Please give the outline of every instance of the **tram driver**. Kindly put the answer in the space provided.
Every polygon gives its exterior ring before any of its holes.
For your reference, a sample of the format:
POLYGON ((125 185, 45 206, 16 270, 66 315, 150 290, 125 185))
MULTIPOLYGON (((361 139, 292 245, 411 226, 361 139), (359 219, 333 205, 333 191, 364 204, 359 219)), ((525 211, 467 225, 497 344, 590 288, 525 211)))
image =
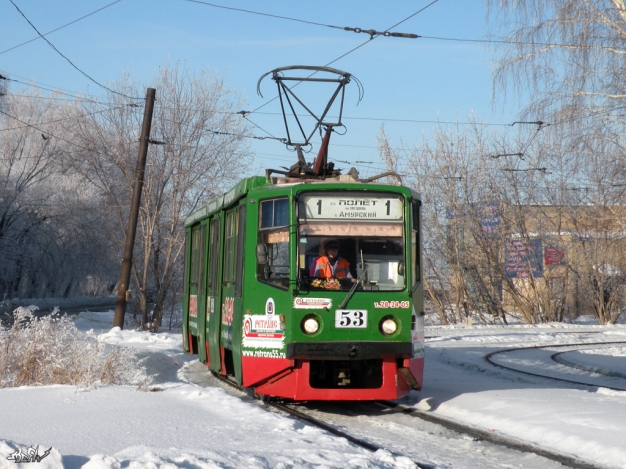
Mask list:
POLYGON ((324 246, 325 255, 318 257, 313 263, 310 270, 312 277, 321 278, 353 278, 350 269, 350 262, 339 256, 340 245, 339 241, 335 239, 327 240, 324 246))

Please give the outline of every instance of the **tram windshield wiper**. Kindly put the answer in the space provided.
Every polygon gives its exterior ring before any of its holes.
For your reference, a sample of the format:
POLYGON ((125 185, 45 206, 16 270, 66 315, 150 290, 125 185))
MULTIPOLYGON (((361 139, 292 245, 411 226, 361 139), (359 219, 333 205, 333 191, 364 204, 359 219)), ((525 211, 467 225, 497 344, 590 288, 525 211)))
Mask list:
POLYGON ((363 254, 361 249, 360 255, 361 253, 361 261, 362 271, 359 277, 354 283, 351 288, 342 302, 337 309, 344 309, 354 292, 358 286, 362 281, 367 274, 367 267, 363 261, 363 254))

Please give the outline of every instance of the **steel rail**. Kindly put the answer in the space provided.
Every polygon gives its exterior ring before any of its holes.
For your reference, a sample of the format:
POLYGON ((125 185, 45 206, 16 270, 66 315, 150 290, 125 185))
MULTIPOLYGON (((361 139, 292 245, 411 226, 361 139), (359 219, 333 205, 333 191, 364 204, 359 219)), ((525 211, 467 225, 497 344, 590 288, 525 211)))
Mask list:
MULTIPOLYGON (((486 442, 518 451, 537 455, 575 469, 603 469, 603 466, 571 456, 556 452, 519 440, 467 425, 457 421, 413 408, 391 401, 374 401, 372 404, 394 409, 404 414, 444 427, 448 429, 486 442)), ((375 452, 384 448, 360 438, 355 437, 314 417, 265 396, 257 395, 253 390, 245 389, 229 379, 211 372, 211 375, 227 385, 282 412, 305 421, 334 435, 345 438, 352 443, 369 451, 375 452)), ((418 462, 412 459, 419 469, 433 469, 437 466, 428 463, 418 462)), ((390 452, 397 457, 401 455, 395 452, 390 452)))
POLYGON ((526 442, 465 424, 446 417, 443 417, 390 401, 376 401, 378 405, 397 410, 407 415, 421 419, 425 421, 439 425, 456 432, 500 446, 525 453, 531 453, 576 469, 603 469, 603 466, 582 459, 557 452, 526 442))
POLYGON ((600 374, 605 376, 626 379, 626 374, 612 371, 597 367, 573 363, 560 356, 571 351, 565 351, 553 354, 550 358, 557 363, 566 366, 588 372, 593 373, 600 374))
MULTIPOLYGON (((220 381, 242 392, 263 402, 267 405, 306 422, 336 436, 344 438, 352 443, 369 451, 375 452, 384 448, 368 441, 354 436, 318 419, 291 407, 289 405, 280 403, 266 396, 257 395, 254 391, 250 391, 245 389, 236 383, 225 377, 212 372, 212 375, 220 381)), ((425 463, 420 463, 410 458, 419 469, 435 469, 435 466, 425 463)), ((405 456, 389 450, 385 450, 396 456, 405 456)))
POLYGON ((503 365, 492 360, 492 357, 499 354, 509 353, 517 351, 569 347, 579 347, 586 346, 586 347, 602 345, 607 345, 626 344, 626 341, 612 341, 610 342, 582 343, 568 344, 558 344, 539 346, 513 348, 500 350, 488 353, 482 357, 485 361, 493 366, 523 374, 548 379, 589 387, 600 387, 613 390, 622 391, 626 391, 626 388, 619 388, 597 384, 593 384, 546 375, 517 369, 509 366, 503 365))

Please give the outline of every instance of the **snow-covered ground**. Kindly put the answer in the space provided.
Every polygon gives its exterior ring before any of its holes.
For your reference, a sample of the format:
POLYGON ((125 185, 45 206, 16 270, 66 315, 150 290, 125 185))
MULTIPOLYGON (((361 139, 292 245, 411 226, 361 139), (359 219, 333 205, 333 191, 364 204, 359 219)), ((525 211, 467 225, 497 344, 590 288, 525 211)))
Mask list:
MULTIPOLYGON (((438 336, 427 341, 427 370, 424 389, 420 394, 420 399, 428 399, 432 412, 510 437, 525 441, 607 467, 625 468, 626 461, 626 392, 597 387, 586 388, 502 370, 486 363, 483 357, 489 352, 503 349, 542 346, 556 344, 592 342, 625 342, 606 349, 598 346, 595 359, 577 357, 576 353, 566 354, 572 361, 583 365, 591 363, 618 371, 617 362, 621 359, 620 368, 626 370, 626 325, 603 326, 591 325, 588 317, 585 324, 551 324, 534 326, 480 327, 431 327, 426 335, 438 336)), ((536 372, 541 362, 530 350, 516 361, 517 368, 536 372)), ((565 377, 556 363, 551 369, 541 369, 539 373, 576 380, 577 372, 565 377)), ((626 389, 626 380, 620 386, 626 389)))
MULTIPOLYGON (((50 447, 50 454, 37 463, 17 467, 106 469, 113 468, 315 468, 378 468, 413 467, 409 459, 383 451, 372 453, 301 422, 264 410, 258 403, 240 399, 217 387, 203 387, 183 379, 194 358, 182 354, 180 334, 111 330, 113 312, 81 313, 74 322, 81 331, 95 330, 107 343, 135 347, 148 356, 148 372, 157 374, 153 386, 161 390, 143 393, 129 386, 105 386, 82 392, 71 386, 44 386, 0 389, 0 468, 15 467, 14 454, 38 447, 40 457, 50 447)), ((589 322, 579 324, 551 324, 543 326, 428 326, 424 389, 404 401, 416 407, 505 436, 529 442, 609 468, 626 467, 626 393, 599 388, 582 389, 554 381, 524 376, 493 367, 483 360, 484 354, 498 349, 572 342, 626 341, 626 325, 600 327, 589 322)), ((512 467, 511 461, 502 464, 486 455, 475 457, 469 452, 484 450, 470 439, 463 440, 406 430, 415 442, 403 442, 411 457, 441 468, 512 467)), ((626 346, 614 345, 607 351, 596 349, 601 364, 613 368, 626 359, 626 346)), ((364 419, 364 425, 384 431, 402 431, 400 421, 379 420, 370 424, 364 419)), ((540 463, 522 457, 513 463, 517 467, 559 467, 555 462, 540 463)), ((568 359, 588 365, 597 363, 589 352, 583 358, 568 354, 568 359)))

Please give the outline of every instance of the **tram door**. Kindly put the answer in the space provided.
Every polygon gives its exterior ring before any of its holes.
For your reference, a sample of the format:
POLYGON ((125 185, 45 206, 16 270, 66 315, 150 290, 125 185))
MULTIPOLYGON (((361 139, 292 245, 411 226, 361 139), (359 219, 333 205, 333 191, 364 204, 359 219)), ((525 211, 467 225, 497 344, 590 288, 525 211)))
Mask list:
POLYGON ((226 373, 236 377, 239 382, 241 378, 241 332, 242 310, 243 262, 243 253, 245 205, 243 204, 225 213, 223 256, 223 272, 221 298, 221 319, 220 326, 221 330, 220 339, 222 358, 222 373, 226 373))
POLYGON ((202 314, 204 303, 203 299, 204 271, 205 262, 204 258, 206 229, 204 225, 199 225, 192 228, 190 241, 191 247, 189 257, 189 270, 186 274, 189 276, 188 293, 187 327, 189 333, 196 339, 191 342, 186 344, 191 353, 198 353, 198 345, 204 341, 203 336, 204 323, 202 314))
POLYGON ((207 295, 206 319, 206 339, 205 348, 207 356, 207 365, 214 371, 219 372, 221 364, 220 353, 220 311, 221 289, 221 272, 222 232, 222 217, 216 216, 210 222, 210 237, 208 247, 208 269, 206 295, 207 295))

